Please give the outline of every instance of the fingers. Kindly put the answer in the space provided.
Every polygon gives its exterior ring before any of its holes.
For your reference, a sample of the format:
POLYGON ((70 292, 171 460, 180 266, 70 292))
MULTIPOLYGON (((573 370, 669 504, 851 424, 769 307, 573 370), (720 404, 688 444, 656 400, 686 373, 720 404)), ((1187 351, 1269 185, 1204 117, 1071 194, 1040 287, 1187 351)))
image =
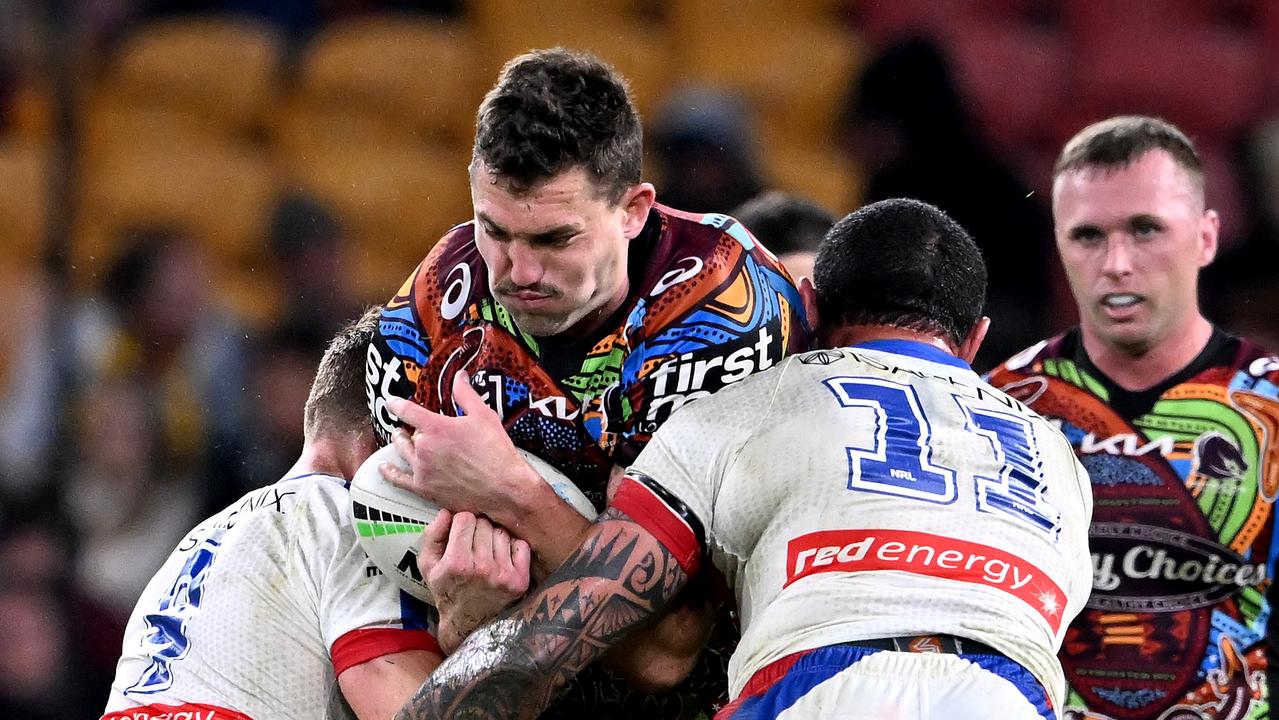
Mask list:
POLYGON ((396 396, 388 399, 386 403, 386 409, 402 421, 415 428, 422 429, 428 425, 435 414, 415 402, 396 396))
POLYGON ((454 402, 466 416, 480 416, 487 413, 492 414, 492 410, 471 386, 469 373, 461 370, 454 374, 452 390, 454 402))
POLYGON ((514 539, 511 544, 511 559, 514 568, 523 585, 523 590, 527 590, 530 575, 531 557, 531 549, 527 542, 521 539, 514 539))
POLYGON ((454 515, 448 539, 448 548, 464 555, 470 555, 474 546, 474 538, 477 519, 475 515, 469 512, 459 512, 454 515))
POLYGON ((391 442, 395 447, 401 458, 407 461, 412 468, 416 455, 413 439, 407 430, 401 427, 394 430, 391 436, 391 442))
POLYGON ((511 539, 509 533, 502 527, 494 524, 492 532, 492 557, 495 564, 500 571, 510 566, 512 559, 511 539))
POLYGON ((477 567, 490 565, 493 555, 492 551, 494 528, 491 522, 483 516, 477 516, 475 523, 475 528, 470 549, 476 560, 477 567))
POLYGON ((452 514, 446 509, 441 508, 434 519, 424 529, 419 556, 419 566, 424 575, 428 573, 430 568, 440 561, 445 553, 452 523, 452 514))
POLYGON ((378 465, 378 469, 384 480, 399 488, 411 491, 413 490, 413 478, 412 473, 387 462, 383 462, 378 465))

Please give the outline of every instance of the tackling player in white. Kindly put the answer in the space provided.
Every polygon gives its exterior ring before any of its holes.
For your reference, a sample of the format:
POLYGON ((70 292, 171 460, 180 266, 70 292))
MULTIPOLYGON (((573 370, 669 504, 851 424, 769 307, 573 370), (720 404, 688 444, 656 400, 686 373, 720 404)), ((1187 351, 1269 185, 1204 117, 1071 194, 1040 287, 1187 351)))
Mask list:
POLYGON ((728 672, 733 702, 719 718, 1053 718, 1063 698, 1064 680, 1056 654, 1066 626, 1088 597, 1092 577, 1086 537, 1092 505, 1089 481, 1064 436, 1025 406, 984 383, 968 365, 986 333, 984 261, 967 232, 935 207, 897 199, 870 205, 834 226, 817 256, 817 286, 803 288, 826 349, 797 356, 677 412, 644 450, 578 550, 521 604, 472 635, 428 680, 399 717, 534 717, 569 677, 659 611, 690 578, 714 566, 737 593, 744 632, 728 672))
MULTIPOLYGON (((305 444, 299 461, 280 482, 254 491, 190 531, 150 582, 132 614, 103 720, 166 720, 182 718, 225 720, 388 718, 442 659, 433 624, 425 609, 373 566, 358 543, 349 515, 346 481, 377 446, 364 395, 362 367, 379 312, 372 311, 340 332, 325 351, 305 407, 305 444)), ((528 547, 514 540, 504 572, 473 580, 508 602, 525 592, 528 580, 528 547), (522 575, 516 571, 516 548, 523 559, 522 575)), ((469 530, 467 547, 488 524, 462 513, 452 526, 469 530)))

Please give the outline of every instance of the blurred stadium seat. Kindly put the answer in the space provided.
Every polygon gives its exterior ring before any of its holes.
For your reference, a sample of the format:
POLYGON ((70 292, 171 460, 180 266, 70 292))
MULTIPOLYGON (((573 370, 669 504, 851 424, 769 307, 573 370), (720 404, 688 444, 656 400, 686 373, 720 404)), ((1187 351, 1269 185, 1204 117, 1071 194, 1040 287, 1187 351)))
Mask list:
POLYGON ((351 268, 359 298, 384 302, 448 228, 471 217, 467 152, 435 150, 416 144, 362 146, 351 144, 334 146, 291 160, 291 183, 335 207, 355 242, 349 253, 347 267, 351 268))
POLYGON ((961 0, 850 0, 853 26, 872 43, 878 46, 885 46, 897 41, 923 36, 943 37, 963 15, 964 8, 961 0))
POLYGON ((510 0, 484 0, 473 7, 472 18, 484 46, 489 52, 488 72, 484 78, 485 85, 492 85, 502 62, 530 50, 558 46, 595 53, 615 67, 628 81, 636 106, 642 115, 650 115, 659 105, 663 93, 668 90, 673 62, 669 34, 662 31, 660 13, 644 12, 625 0, 613 0, 596 5, 585 0, 556 0, 550 3, 529 4, 510 0))
POLYGON ((43 249, 49 200, 48 192, 49 148, 44 142, 15 138, 7 141, 0 139, 0 268, 11 269, 20 268, 25 270, 35 266, 43 249))
POLYGON ((260 125, 278 91, 278 73, 283 43, 268 27, 240 18, 201 17, 160 21, 144 25, 128 36, 110 62, 98 85, 108 93, 120 97, 133 106, 162 106, 180 113, 187 113, 211 127, 230 133, 254 132, 260 125))
POLYGON ((401 17, 379 17, 341 22, 328 27, 312 39, 303 50, 289 112, 303 115, 353 109, 417 134, 426 140, 453 145, 471 142, 474 111, 489 80, 475 60, 483 55, 467 27, 455 22, 401 17))
POLYGON ((1251 29, 1235 30, 1197 24, 1185 26, 1152 25, 1135 34, 1119 25, 1077 36, 1078 47, 1074 64, 1082 94, 1078 101, 1096 117, 1119 113, 1139 112, 1163 116, 1199 139, 1215 142, 1238 133, 1255 119, 1261 102, 1265 69, 1259 34, 1251 29))
POLYGON ((1070 41, 1058 29, 1037 27, 1028 23, 1010 24, 1002 21, 967 21, 964 31, 956 33, 947 48, 961 91, 970 101, 976 125, 988 140, 1007 155, 1015 155, 1045 140, 1056 141, 1055 122, 1069 96, 1072 59, 1070 41))
POLYGON ((860 206, 863 190, 863 179, 854 167, 849 164, 843 155, 827 145, 796 145, 778 141, 762 143, 764 172, 770 187, 794 193, 818 203, 838 217, 860 206))
POLYGON ((226 142, 215 129, 204 124, 199 117, 188 111, 147 104, 138 105, 106 88, 97 88, 89 92, 78 113, 79 141, 83 162, 91 172, 102 163, 130 155, 145 147, 175 147, 188 143, 205 144, 226 142))
POLYGON ((170 144, 156 143, 103 157, 83 174, 81 190, 82 213, 72 252, 76 276, 82 281, 93 282, 120 250, 112 245, 121 229, 142 225, 175 224, 190 231, 195 238, 207 244, 210 255, 226 268, 247 268, 262 261, 268 208, 275 195, 276 182, 272 168, 259 154, 230 144, 188 141, 170 144))
POLYGON ((675 24, 681 83, 707 85, 739 90, 753 103, 763 133, 772 136, 783 132, 796 143, 829 142, 837 112, 862 60, 863 48, 855 36, 828 23, 797 19, 781 22, 764 3, 746 3, 739 12, 725 5, 717 15, 690 2, 675 6, 682 11, 675 24))

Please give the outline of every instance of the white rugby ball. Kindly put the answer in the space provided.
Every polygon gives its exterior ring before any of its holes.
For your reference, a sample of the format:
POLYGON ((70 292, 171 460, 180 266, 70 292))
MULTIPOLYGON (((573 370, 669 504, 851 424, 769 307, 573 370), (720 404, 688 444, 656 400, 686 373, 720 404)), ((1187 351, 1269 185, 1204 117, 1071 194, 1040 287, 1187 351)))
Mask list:
MULTIPOLYGON (((377 466, 384 462, 389 462, 407 471, 409 467, 393 445, 387 445, 375 452, 361 465, 350 485, 350 510, 354 528, 360 543, 368 556, 382 573, 393 578, 410 595, 429 603, 433 601, 417 565, 417 554, 425 526, 431 522, 439 511, 439 506, 391 484, 383 478, 377 466)), ((593 520, 597 513, 590 501, 569 479, 544 460, 523 450, 518 451, 563 500, 588 519, 593 520)))

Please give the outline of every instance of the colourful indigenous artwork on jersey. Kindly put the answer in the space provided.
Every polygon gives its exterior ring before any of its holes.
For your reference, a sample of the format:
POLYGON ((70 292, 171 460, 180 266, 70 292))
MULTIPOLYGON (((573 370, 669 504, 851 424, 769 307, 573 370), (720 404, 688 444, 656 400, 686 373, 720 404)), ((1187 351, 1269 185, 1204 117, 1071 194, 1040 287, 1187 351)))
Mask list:
POLYGON ((1250 343, 1218 331, 1198 359, 1171 380, 1143 393, 1126 392, 1109 381, 1088 362, 1076 330, 1028 349, 991 373, 989 380, 1061 426, 1090 474, 1095 502, 1090 537, 1095 587, 1086 607, 1069 629, 1060 655, 1071 687, 1065 718, 1187 720, 1269 718, 1274 633, 1271 625, 1272 581, 1278 549, 1273 511, 1279 483, 1279 358, 1268 357, 1250 343))
MULTIPOLYGON (((459 369, 469 372, 472 385, 501 418, 515 445, 543 458, 565 473, 602 510, 611 469, 629 465, 659 426, 680 406, 778 363, 786 355, 807 350, 809 335, 798 291, 778 261, 736 221, 724 215, 683 213, 657 204, 628 252, 630 296, 593 337, 579 342, 534 337, 521 331, 491 292, 486 267, 475 245, 473 222, 455 227, 436 245, 384 309, 366 367, 366 392, 384 440, 395 425, 383 406, 390 396, 410 397, 431 410, 455 415, 450 383, 459 369)), ((685 711, 666 698, 656 707, 649 698, 632 708, 616 683, 599 679, 605 672, 592 666, 568 689, 569 702, 558 702, 547 717, 576 717, 564 708, 577 702, 579 714, 608 708, 619 717, 678 717, 685 711)), ((725 688, 725 665, 736 640, 721 622, 710 648, 718 668, 699 681, 706 687, 725 688)))
POLYGON ((523 334, 489 290, 487 272, 474 243, 474 227, 469 222, 450 231, 386 306, 367 369, 368 391, 383 434, 394 426, 381 403, 391 394, 413 398, 430 410, 454 414, 450 383, 457 370, 469 371, 473 387, 500 416, 516 445, 546 459, 575 481, 598 504, 612 464, 627 466, 668 414, 687 402, 771 366, 787 354, 806 349, 808 334, 797 290, 776 260, 737 222, 723 215, 693 215, 657 206, 631 250, 632 293, 613 321, 587 342, 571 345, 523 334))

